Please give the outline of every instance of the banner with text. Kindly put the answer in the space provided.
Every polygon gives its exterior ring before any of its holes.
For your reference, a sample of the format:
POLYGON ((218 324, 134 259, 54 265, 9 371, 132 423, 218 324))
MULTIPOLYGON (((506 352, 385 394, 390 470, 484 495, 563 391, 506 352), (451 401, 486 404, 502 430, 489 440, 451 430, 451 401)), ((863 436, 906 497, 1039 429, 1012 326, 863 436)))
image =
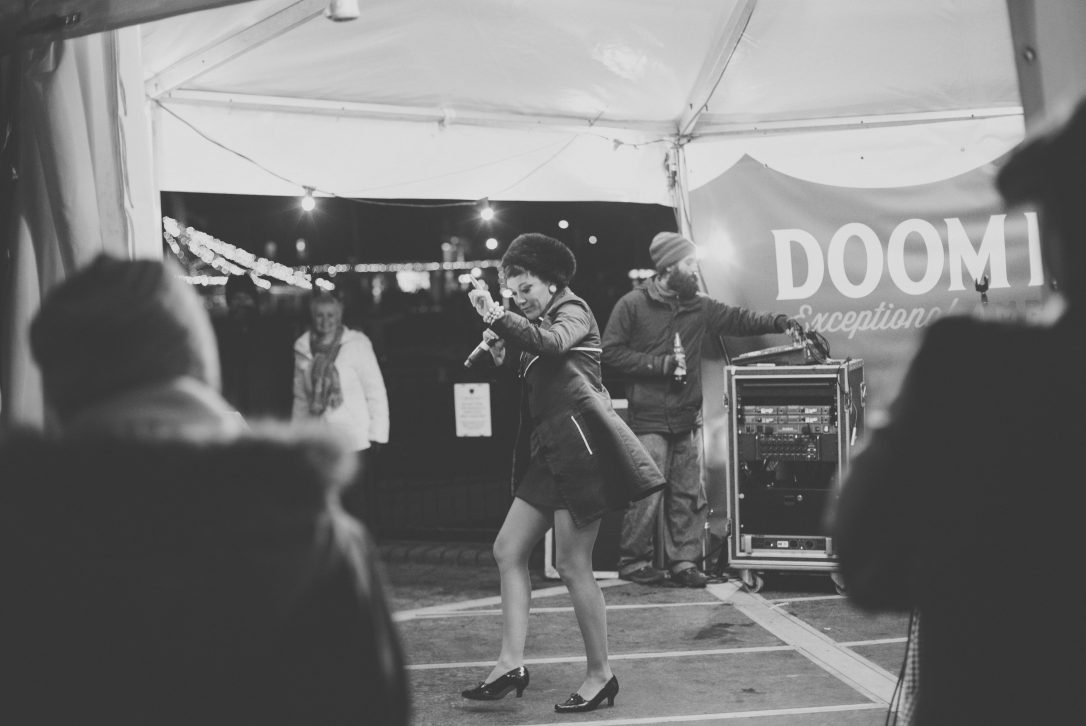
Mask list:
MULTIPOLYGON (((985 314, 1027 313, 1040 307, 1044 286, 1036 214, 1028 210, 1005 211, 994 188, 995 163, 943 181, 916 186, 888 188, 847 188, 812 183, 777 172, 746 156, 725 173, 689 194, 693 236, 700 249, 702 274, 709 295, 726 303, 792 315, 827 339, 833 359, 863 358, 869 415, 886 411, 926 327, 944 315, 970 314, 983 304, 977 282, 987 281, 985 314)), ((731 355, 791 342, 783 336, 752 339, 726 338, 731 355)), ((716 374, 705 370, 707 425, 718 416, 711 397, 723 391, 716 374)), ((721 362, 709 360, 706 365, 719 368, 721 362)))

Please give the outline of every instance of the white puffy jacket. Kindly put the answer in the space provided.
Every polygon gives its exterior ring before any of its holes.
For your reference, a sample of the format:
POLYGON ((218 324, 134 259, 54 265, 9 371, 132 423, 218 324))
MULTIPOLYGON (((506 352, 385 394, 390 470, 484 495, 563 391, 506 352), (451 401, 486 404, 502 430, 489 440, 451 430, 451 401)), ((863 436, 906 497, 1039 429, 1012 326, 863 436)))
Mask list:
POLYGON ((309 413, 308 396, 312 386, 310 375, 313 359, 308 332, 299 337, 294 344, 295 359, 293 420, 320 418, 346 437, 350 447, 356 451, 370 448, 370 442, 387 443, 389 434, 389 411, 385 384, 371 342, 365 334, 351 329, 344 329, 339 353, 335 361, 343 397, 343 404, 337 408, 328 410, 316 418, 309 413))

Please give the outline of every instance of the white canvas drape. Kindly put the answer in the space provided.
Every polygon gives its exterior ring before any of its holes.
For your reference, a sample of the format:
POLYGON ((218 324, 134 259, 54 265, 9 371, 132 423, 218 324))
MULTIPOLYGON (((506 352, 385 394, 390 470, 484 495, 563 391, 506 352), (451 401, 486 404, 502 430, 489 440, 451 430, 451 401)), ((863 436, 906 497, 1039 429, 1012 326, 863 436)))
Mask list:
POLYGON ((53 43, 27 52, 19 81, 20 107, 16 135, 19 145, 11 247, 13 275, 6 312, 8 340, 4 341, 2 420, 7 424, 41 425, 45 418, 40 376, 30 354, 28 331, 34 314, 47 291, 101 252, 125 258, 160 255, 157 191, 153 183, 149 126, 146 115, 137 29, 132 28, 53 43))

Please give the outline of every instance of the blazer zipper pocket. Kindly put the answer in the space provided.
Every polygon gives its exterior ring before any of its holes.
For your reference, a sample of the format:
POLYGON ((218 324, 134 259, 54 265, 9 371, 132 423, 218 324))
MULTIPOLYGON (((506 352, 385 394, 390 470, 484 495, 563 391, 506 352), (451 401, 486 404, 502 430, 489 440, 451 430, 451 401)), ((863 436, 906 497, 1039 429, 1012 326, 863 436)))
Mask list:
POLYGON ((571 420, 578 431, 587 451, 591 455, 595 455, 591 448, 587 439, 582 429, 574 417, 570 416, 571 420))

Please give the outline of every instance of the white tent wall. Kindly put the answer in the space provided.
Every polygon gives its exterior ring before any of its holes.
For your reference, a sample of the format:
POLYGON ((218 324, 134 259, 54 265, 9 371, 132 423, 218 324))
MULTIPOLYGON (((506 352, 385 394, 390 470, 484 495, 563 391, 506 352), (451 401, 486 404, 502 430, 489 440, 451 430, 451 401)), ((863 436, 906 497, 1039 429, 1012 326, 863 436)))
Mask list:
POLYGON ((39 373, 31 360, 28 336, 29 324, 43 297, 69 274, 103 252, 122 257, 161 256, 160 219, 152 171, 149 120, 143 103, 139 36, 134 27, 49 43, 26 53, 19 90, 17 173, 9 248, 12 280, 4 307, 4 358, 1 362, 3 400, 0 413, 4 422, 41 426, 45 417, 39 373))

